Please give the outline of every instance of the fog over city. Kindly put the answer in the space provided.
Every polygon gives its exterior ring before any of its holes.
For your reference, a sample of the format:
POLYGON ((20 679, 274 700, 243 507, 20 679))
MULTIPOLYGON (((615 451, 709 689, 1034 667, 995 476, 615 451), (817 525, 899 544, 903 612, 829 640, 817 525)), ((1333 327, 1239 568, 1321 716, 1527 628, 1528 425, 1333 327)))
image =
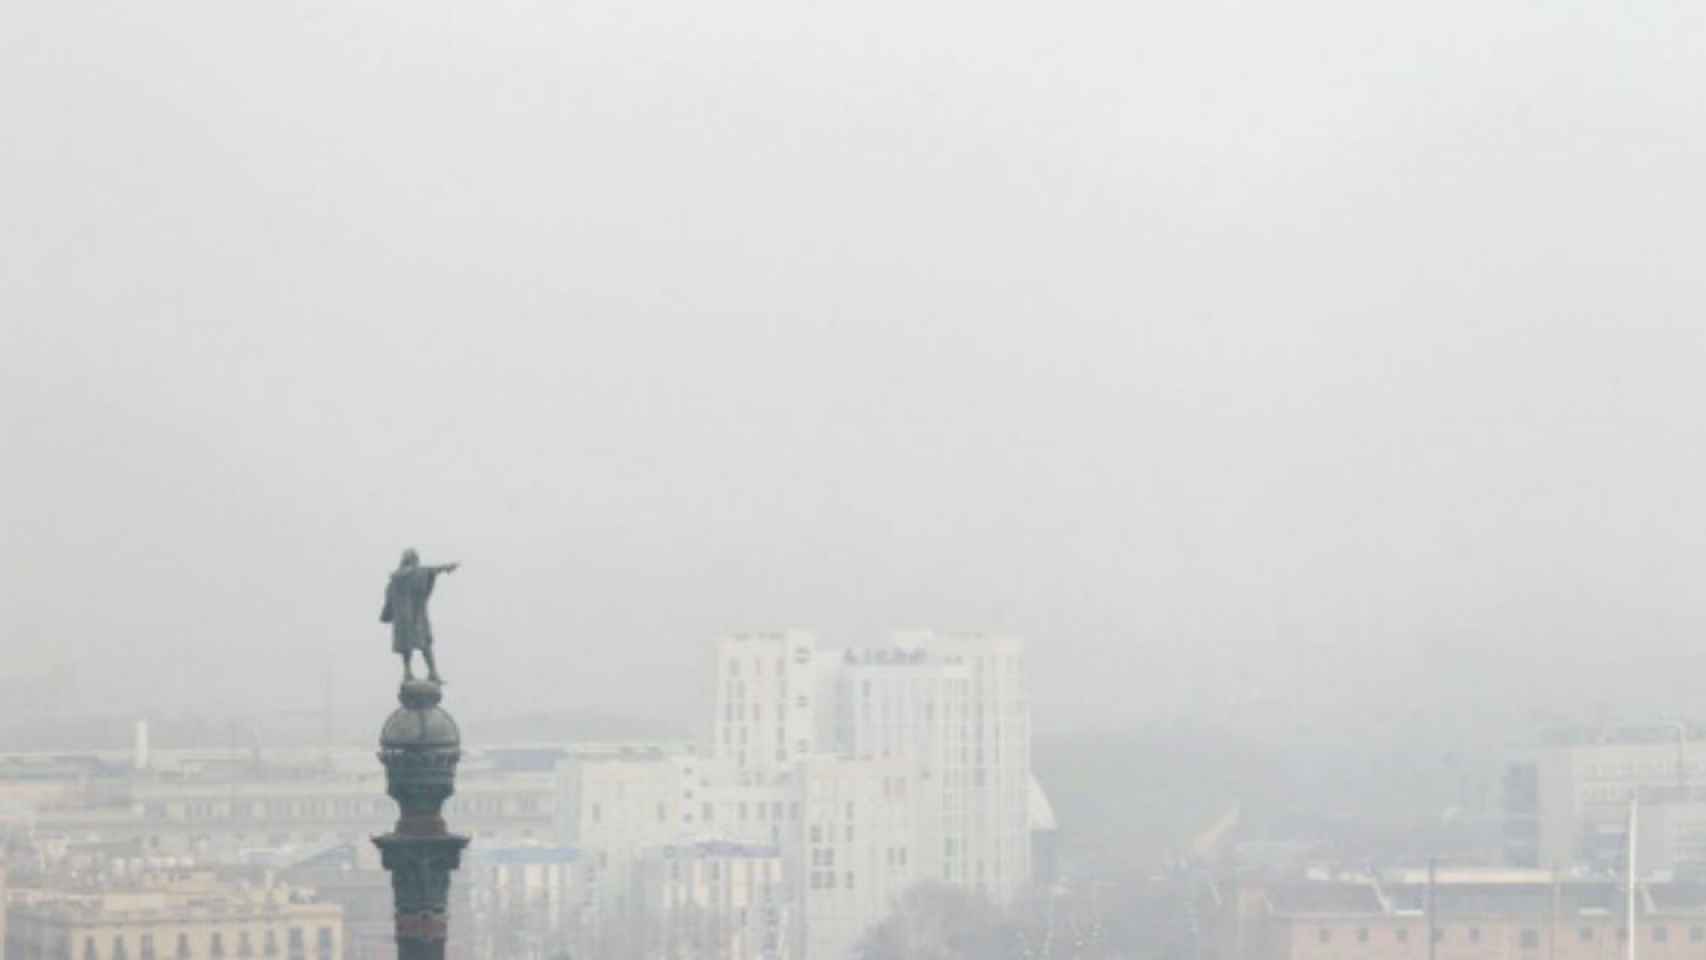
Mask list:
POLYGON ((733 628, 803 626, 851 644, 919 624, 1026 636, 1039 726, 1104 728, 1245 702, 1304 715, 1475 697, 1532 709, 1636 696, 1673 708, 1687 696, 1705 621, 1700 283, 1705 22, 1693 4, 962 4, 301 2, 260 6, 177 0, 143 5, 19 4, 0 14, 6 215, 0 229, 0 395, 6 454, 1 623, 12 675, 74 670, 80 706, 319 704, 329 668, 349 691, 382 690, 376 578, 407 544, 468 565, 439 614, 460 638, 454 679, 464 700, 647 713, 701 694, 705 640, 733 628))
POLYGON ((1701 960, 1706 929, 1706 315, 1706 8, 1683 2, 1190 3, 738 0, 284 0, 0 3, 0 960, 1422 960, 1650 960, 1701 960))

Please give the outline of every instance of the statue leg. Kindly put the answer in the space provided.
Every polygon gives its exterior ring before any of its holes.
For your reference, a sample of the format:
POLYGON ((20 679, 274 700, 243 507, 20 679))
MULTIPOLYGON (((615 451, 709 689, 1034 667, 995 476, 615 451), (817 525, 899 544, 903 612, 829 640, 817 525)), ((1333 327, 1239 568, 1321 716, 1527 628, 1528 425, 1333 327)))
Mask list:
POLYGON ((412 670, 412 661, 413 649, 405 649, 401 654, 404 672, 403 681, 406 682, 412 681, 414 677, 412 670))
POLYGON ((428 679, 434 683, 442 684, 443 682, 438 673, 433 653, 430 647, 422 647, 421 652, 428 669, 428 679))

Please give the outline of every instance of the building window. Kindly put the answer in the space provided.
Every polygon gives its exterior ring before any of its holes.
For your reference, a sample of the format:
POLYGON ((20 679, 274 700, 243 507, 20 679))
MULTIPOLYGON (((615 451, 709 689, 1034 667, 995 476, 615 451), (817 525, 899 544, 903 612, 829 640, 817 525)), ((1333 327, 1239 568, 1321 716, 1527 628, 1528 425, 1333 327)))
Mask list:
POLYGON ((330 927, 320 927, 317 933, 317 945, 319 954, 323 959, 332 956, 334 949, 334 941, 333 932, 330 927))
POLYGON ((1695 943, 1706 942, 1706 927, 1695 926, 1690 928, 1690 942, 1695 943))
POLYGON ((83 951, 84 960, 97 960, 97 950, 94 938, 91 936, 85 938, 84 953, 83 951))
POLYGON ((1584 927, 1579 929, 1578 934, 1579 941, 1584 942, 1592 942, 1594 935, 1592 928, 1584 927))
POLYGON ((1472 943, 1479 943, 1481 939, 1481 932, 1480 928, 1470 928, 1468 935, 1469 941, 1472 943))
POLYGON ((276 937, 276 932, 272 929, 267 929, 264 934, 263 949, 266 957, 275 957, 278 953, 278 947, 276 937))
POLYGON ((1357 939, 1359 943, 1367 943, 1369 939, 1369 932, 1368 928, 1364 927, 1357 930, 1357 939))
POLYGON ((288 949, 290 958, 299 958, 303 956, 305 949, 303 930, 298 927, 291 927, 288 932, 288 949))
POLYGON ((141 960, 155 960, 156 956, 153 935, 149 933, 143 933, 140 938, 140 948, 139 953, 141 960))
POLYGON ((1440 943, 1444 943, 1446 930, 1435 928, 1432 934, 1432 941, 1437 944, 1440 943))
POLYGON ((596 824, 601 822, 601 806, 595 802, 590 809, 590 818, 592 823, 596 824))
POLYGON ((126 942, 122 935, 115 935, 113 939, 112 954, 111 953, 112 960, 128 960, 128 952, 126 942))
POLYGON ((1538 930, 1534 929, 1522 929, 1520 936, 1520 946, 1525 949, 1536 949, 1539 945, 1539 937, 1538 930))
POLYGON ((210 941, 209 956, 215 958, 223 958, 225 955, 224 943, 222 933, 218 932, 211 933, 210 941))
POLYGON ((1400 927, 1395 930, 1395 937, 1397 942, 1402 943, 1408 943, 1410 930, 1404 927, 1400 927))
POLYGON ((1324 944, 1332 941, 1332 931, 1327 928, 1322 928, 1318 930, 1318 938, 1319 942, 1324 944))
POLYGON ((1668 942, 1668 927, 1662 926, 1657 926, 1652 929, 1652 938, 1655 943, 1664 943, 1668 942))
POLYGON ((175 955, 178 960, 190 960, 192 955, 188 935, 185 933, 180 932, 177 937, 175 955))

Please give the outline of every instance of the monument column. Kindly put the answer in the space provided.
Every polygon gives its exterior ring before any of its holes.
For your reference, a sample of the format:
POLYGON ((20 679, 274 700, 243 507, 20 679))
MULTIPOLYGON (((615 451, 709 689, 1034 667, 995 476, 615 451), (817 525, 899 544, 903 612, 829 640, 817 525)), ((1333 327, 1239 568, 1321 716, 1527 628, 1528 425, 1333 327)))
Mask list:
POLYGON ((452 716, 440 707, 442 688, 437 682, 409 679, 399 689, 400 706, 387 720, 381 732, 379 758, 386 770, 387 792, 399 805, 399 819, 391 832, 372 839, 381 852, 383 867, 391 874, 395 914, 395 936, 399 960, 444 960, 448 929, 447 913, 451 871, 457 870, 468 837, 449 833, 441 809, 454 790, 454 775, 460 756, 460 732, 452 716))

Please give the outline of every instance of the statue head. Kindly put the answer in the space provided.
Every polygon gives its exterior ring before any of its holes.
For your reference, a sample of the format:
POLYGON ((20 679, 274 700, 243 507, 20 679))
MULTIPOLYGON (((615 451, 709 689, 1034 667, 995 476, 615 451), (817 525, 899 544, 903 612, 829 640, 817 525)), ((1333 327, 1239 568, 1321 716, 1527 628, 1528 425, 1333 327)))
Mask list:
POLYGON ((403 552, 400 564, 400 569, 407 569, 419 566, 419 556, 417 551, 413 548, 408 548, 403 552))

